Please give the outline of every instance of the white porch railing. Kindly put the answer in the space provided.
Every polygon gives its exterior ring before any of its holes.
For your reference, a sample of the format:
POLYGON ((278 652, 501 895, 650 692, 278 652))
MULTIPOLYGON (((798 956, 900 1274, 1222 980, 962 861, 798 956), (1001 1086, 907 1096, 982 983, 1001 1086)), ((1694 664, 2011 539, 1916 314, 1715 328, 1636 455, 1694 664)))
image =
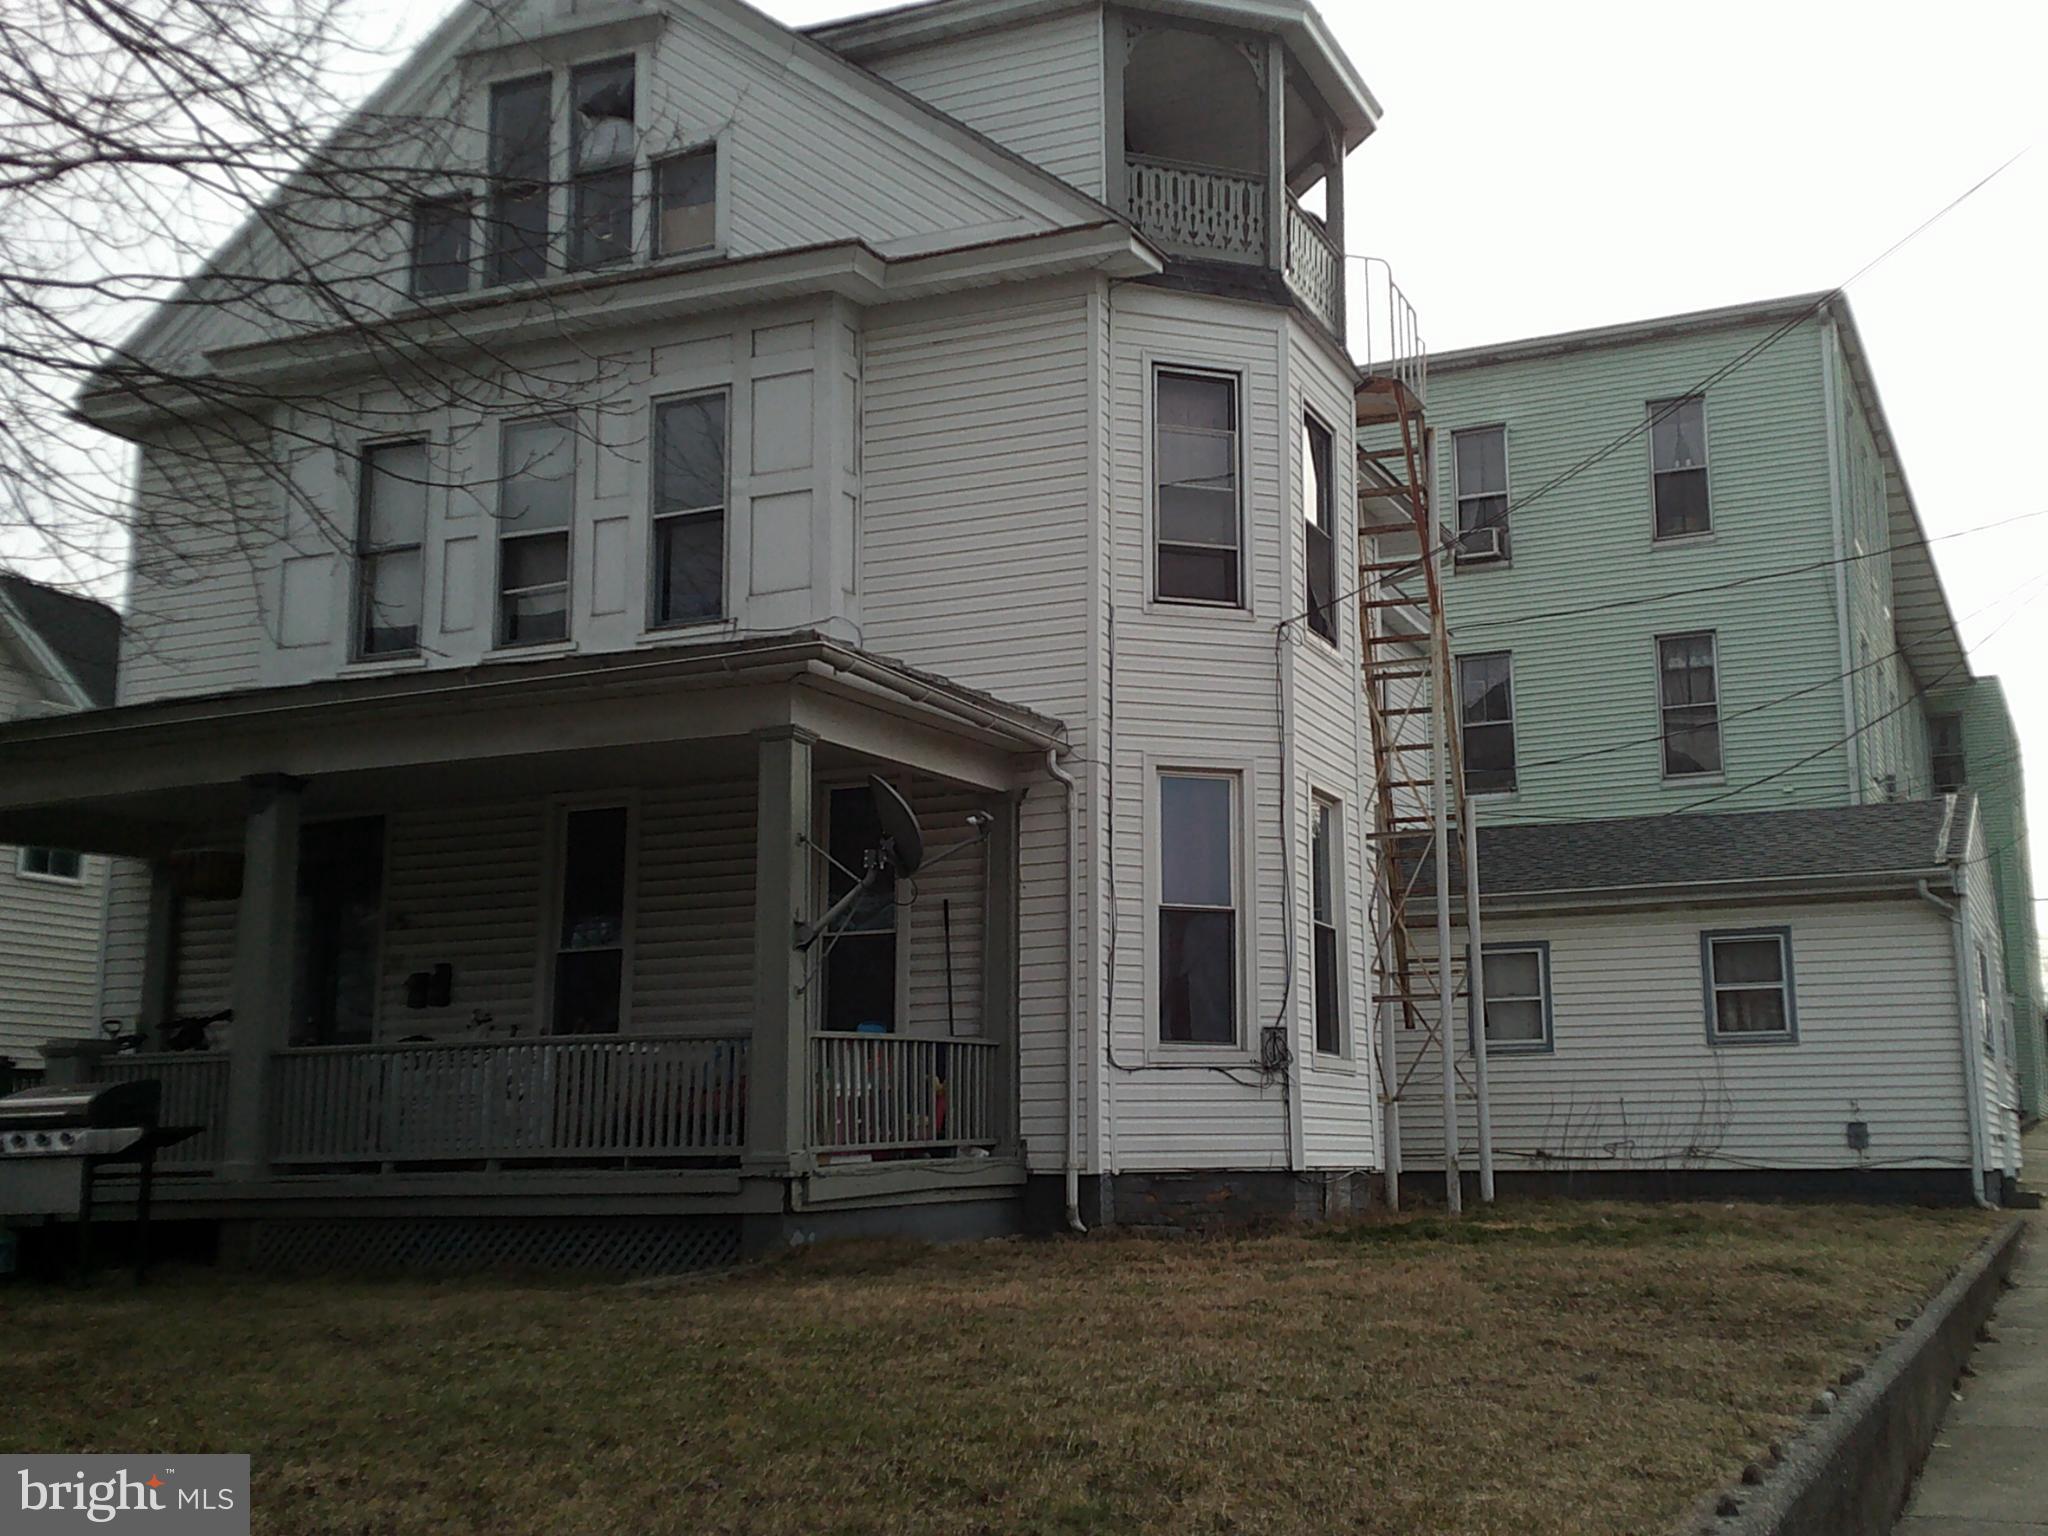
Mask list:
POLYGON ((1127 157, 1128 205, 1131 218, 1147 236, 1171 251, 1204 259, 1258 262, 1265 260, 1266 240, 1265 182, 1262 177, 1147 157, 1127 157))
POLYGON ((747 1039, 635 1035, 303 1048, 274 1054, 271 1065, 271 1158, 279 1165, 446 1161, 736 1157, 744 1146, 747 1039))
POLYGON ((812 1037, 813 1100, 810 1145, 817 1151, 831 1153, 994 1146, 1000 1135, 996 1077, 999 1054, 993 1042, 981 1040, 931 1040, 892 1035, 818 1034, 812 1037))
POLYGON ((1321 219, 1309 214, 1291 194, 1287 200, 1287 217, 1285 274, 1289 285, 1309 310, 1333 330, 1341 332, 1342 280, 1343 258, 1321 219))
POLYGON ((118 1083, 153 1078, 161 1084, 159 1123, 165 1127, 198 1126, 201 1134, 159 1151, 155 1164, 162 1171, 203 1171, 211 1168, 221 1157, 228 1096, 229 1060, 225 1051, 185 1051, 111 1055, 97 1060, 92 1070, 93 1081, 118 1083))

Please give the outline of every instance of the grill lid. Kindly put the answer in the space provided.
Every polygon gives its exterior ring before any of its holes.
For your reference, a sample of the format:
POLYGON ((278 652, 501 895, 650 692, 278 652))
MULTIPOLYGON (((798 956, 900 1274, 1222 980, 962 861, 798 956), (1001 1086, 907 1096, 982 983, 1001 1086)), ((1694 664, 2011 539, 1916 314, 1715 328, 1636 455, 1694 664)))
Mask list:
POLYGON ((35 1087, 0 1098, 0 1131, 49 1129, 63 1127, 96 1127, 135 1126, 152 1128, 157 1124, 160 1098, 160 1083, 152 1078, 124 1082, 35 1087))

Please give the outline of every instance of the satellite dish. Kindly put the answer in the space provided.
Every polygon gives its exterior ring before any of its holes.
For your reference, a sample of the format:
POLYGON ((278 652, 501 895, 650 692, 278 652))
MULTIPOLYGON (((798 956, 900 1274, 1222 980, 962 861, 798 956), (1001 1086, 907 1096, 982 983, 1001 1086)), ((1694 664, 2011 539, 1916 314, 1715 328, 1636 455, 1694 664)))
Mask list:
POLYGON ((899 791, 882 777, 870 775, 868 783, 877 820, 895 875, 913 876, 924 862, 925 852, 923 837, 913 810, 899 791))

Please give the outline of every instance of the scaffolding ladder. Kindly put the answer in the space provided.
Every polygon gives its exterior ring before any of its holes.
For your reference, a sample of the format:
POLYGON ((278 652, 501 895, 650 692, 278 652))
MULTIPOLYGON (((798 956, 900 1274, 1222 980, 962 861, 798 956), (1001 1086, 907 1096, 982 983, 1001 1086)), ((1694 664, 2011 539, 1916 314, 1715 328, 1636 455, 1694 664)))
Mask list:
POLYGON ((1373 994, 1379 1037, 1387 1200, 1392 1209, 1400 1204, 1401 1106, 1432 1053, 1440 1067, 1446 1201, 1453 1213, 1462 1209, 1461 1098, 1474 1104, 1480 1199, 1493 1198, 1492 1146, 1485 1055, 1461 1021, 1484 1014, 1484 973, 1471 962, 1480 952, 1477 851, 1464 783, 1440 565, 1448 550, 1434 529, 1430 493, 1434 443, 1424 412, 1425 366, 1419 340, 1381 370, 1368 363, 1357 394, 1359 538, 1358 593, 1364 690, 1371 734, 1375 900, 1373 994), (1421 1031, 1420 1045, 1403 1067, 1401 1040, 1421 1031), (1427 926, 1435 928, 1432 943, 1419 942, 1427 926))

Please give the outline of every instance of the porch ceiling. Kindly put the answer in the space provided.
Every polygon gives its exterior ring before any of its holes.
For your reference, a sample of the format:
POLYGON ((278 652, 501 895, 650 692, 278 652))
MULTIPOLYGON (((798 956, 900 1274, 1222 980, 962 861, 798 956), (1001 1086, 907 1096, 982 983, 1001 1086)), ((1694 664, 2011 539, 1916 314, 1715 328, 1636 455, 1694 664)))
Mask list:
POLYGON ((147 856, 190 843, 207 829, 238 824, 246 808, 246 779, 280 772, 308 780, 303 809, 311 816, 726 776, 752 769, 755 733, 793 726, 816 734, 821 767, 889 763, 980 789, 1008 790, 1037 772, 1046 747, 1064 744, 1061 723, 831 641, 797 636, 659 656, 562 657, 449 672, 363 678, 125 707, 0 726, 0 839, 147 856))

